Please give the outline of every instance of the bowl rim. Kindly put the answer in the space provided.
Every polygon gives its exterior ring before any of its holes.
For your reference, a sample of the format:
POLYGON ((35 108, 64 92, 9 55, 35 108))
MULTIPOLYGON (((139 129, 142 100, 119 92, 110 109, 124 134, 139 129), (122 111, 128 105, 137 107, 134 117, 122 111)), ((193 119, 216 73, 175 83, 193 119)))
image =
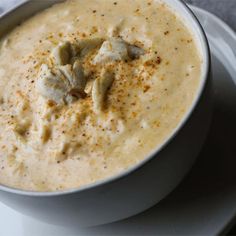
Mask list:
MULTIPOLYGON (((93 183, 84 185, 85 186, 75 188, 56 191, 47 192, 31 191, 21 189, 7 186, 0 183, 0 191, 2 191, 18 195, 28 196, 35 197, 50 197, 67 195, 72 194, 76 194, 82 192, 88 191, 119 180, 131 174, 139 169, 155 157, 174 139, 179 132, 185 125, 190 118, 195 109, 199 102, 205 89, 207 82, 209 78, 211 61, 210 54, 210 49, 208 41, 206 35, 202 26, 197 18, 193 12, 187 4, 182 0, 173 0, 178 4, 180 4, 186 13, 184 14, 191 18, 198 28, 200 34, 199 34, 198 38, 203 42, 202 47, 202 55, 206 66, 202 66, 203 70, 201 74, 201 84, 200 84, 196 95, 193 101, 191 106, 185 114, 181 120, 176 128, 172 130, 172 131, 161 145, 160 145, 149 154, 143 160, 132 166, 126 170, 107 178, 97 181, 93 183)), ((2 15, 0 15, 0 20, 10 14, 13 14, 20 8, 25 6, 34 1, 28 0, 27 1, 16 5, 15 7, 6 12, 2 15)), ((171 6, 168 2, 167 5, 171 6)), ((163 1, 166 2, 166 0, 163 1)))

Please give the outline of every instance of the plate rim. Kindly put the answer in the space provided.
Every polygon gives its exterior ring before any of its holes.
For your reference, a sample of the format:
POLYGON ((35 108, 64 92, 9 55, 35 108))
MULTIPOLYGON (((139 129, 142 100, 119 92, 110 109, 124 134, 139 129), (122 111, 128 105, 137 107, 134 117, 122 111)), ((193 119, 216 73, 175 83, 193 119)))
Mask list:
MULTIPOLYGON (((196 16, 197 18, 199 17, 195 14, 198 13, 202 14, 200 15, 205 15, 210 18, 223 28, 232 38, 235 42, 236 44, 236 31, 234 31, 232 27, 231 27, 223 20, 219 17, 212 13, 199 7, 195 6, 191 4, 188 4, 188 5, 196 16)), ((236 220, 236 210, 234 214, 232 217, 226 224, 218 233, 217 235, 225 235, 235 226, 236 220)), ((204 26, 202 26, 204 30, 205 30, 204 26)), ((211 52, 212 54, 212 50, 211 48, 211 52)), ((234 79, 232 78, 231 78, 232 80, 234 79)), ((210 42, 209 43, 210 45, 210 42)))

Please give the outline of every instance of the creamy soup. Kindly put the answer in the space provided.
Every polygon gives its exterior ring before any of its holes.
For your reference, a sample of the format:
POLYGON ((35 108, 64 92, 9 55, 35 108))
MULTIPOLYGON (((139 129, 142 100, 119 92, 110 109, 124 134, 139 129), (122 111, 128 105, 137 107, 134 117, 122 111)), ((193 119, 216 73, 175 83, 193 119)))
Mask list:
POLYGON ((179 16, 161 1, 144 0, 69 0, 52 7, 32 17, 17 27, 1 40, 0 53, 0 184, 27 190, 42 191, 55 191, 80 187, 113 176, 126 170, 143 160, 167 139, 189 109, 196 95, 200 82, 202 60, 193 35, 179 16))

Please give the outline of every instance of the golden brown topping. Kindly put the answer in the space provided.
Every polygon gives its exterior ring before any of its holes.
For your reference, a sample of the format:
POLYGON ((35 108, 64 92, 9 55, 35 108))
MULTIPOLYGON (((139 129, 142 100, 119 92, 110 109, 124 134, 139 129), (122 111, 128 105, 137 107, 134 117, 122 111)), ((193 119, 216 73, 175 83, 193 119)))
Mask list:
POLYGON ((24 143, 26 140, 28 133, 29 135, 29 130, 31 125, 31 121, 28 119, 24 119, 20 121, 16 121, 14 124, 14 126, 13 131, 16 136, 16 137, 19 141, 24 143))
POLYGON ((145 85, 143 91, 145 94, 151 87, 149 85, 145 85))
POLYGON ((50 125, 44 125, 46 124, 42 125, 40 132, 40 138, 43 144, 44 143, 45 143, 50 139, 51 135, 51 130, 49 126, 50 125))

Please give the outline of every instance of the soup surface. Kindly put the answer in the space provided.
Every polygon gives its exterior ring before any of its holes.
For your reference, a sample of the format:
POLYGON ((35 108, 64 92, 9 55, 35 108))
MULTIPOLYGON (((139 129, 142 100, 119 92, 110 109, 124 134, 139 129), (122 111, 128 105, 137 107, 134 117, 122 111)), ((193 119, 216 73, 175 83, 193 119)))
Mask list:
POLYGON ((190 107, 199 87, 202 64, 202 60, 193 35, 180 18, 167 6, 161 2, 150 0, 69 0, 52 7, 32 17, 17 27, 2 39, 0 46, 0 184, 27 190, 42 191, 55 191, 83 186, 115 175, 131 167, 144 159, 170 136, 190 107))

